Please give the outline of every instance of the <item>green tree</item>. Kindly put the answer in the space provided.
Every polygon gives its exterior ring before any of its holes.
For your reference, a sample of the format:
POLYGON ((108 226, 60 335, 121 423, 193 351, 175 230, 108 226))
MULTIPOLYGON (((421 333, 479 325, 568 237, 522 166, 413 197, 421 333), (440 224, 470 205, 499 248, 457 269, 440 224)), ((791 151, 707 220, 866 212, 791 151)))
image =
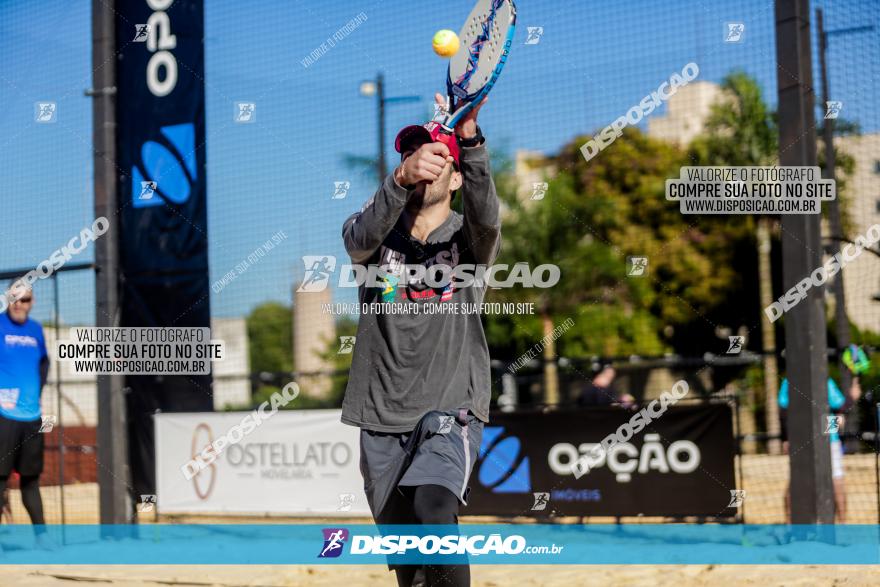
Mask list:
MULTIPOLYGON (((696 165, 763 166, 778 164, 778 133, 777 116, 764 101, 760 87, 755 79, 740 70, 727 75, 721 84, 722 96, 712 107, 703 134, 691 142, 689 155, 696 165)), ((761 308, 768 306, 773 300, 773 283, 770 258, 772 234, 779 232, 777 217, 763 215, 757 217, 739 216, 742 228, 754 237, 757 258, 758 296, 761 308)), ((779 420, 776 396, 779 378, 775 355, 776 347, 776 331, 760 311, 757 317, 761 324, 761 346, 764 352, 764 408, 766 430, 771 435, 779 435, 779 420)), ((845 234, 851 223, 848 219, 845 191, 847 176, 852 174, 855 164, 851 156, 836 148, 838 191, 845 234)), ((859 134, 859 125, 840 120, 836 128, 839 134, 859 134)), ((751 432, 753 427, 749 413, 744 413, 744 432, 751 432)), ((749 386, 746 403, 755 406, 758 402, 749 386)), ((819 163, 824 166, 824 142, 819 142, 819 163)), ((770 451, 776 453, 779 449, 779 442, 770 442, 770 451)), ((755 271, 743 268, 751 274, 755 271)), ((753 318, 746 323, 754 324, 753 318)))
POLYGON ((348 380, 354 350, 341 344, 341 337, 355 337, 357 332, 357 321, 347 316, 343 316, 336 320, 336 337, 326 341, 326 346, 324 351, 320 353, 321 358, 333 367, 334 373, 331 378, 331 388, 326 398, 317 399, 310 398, 311 404, 307 407, 320 408, 340 408, 348 380))
POLYGON ((678 206, 664 198, 666 179, 679 176, 681 166, 690 164, 684 152, 677 147, 647 136, 635 129, 629 129, 608 148, 586 166, 578 163, 580 140, 568 147, 559 158, 561 166, 576 170, 575 192, 597 209, 595 214, 600 222, 588 222, 594 229, 597 239, 612 245, 617 265, 614 275, 617 283, 630 289, 635 295, 623 298, 627 312, 637 309, 647 310, 654 319, 650 336, 643 329, 635 330, 641 342, 637 354, 655 354, 668 349, 682 354, 701 355, 706 352, 705 341, 714 338, 715 324, 724 324, 728 309, 722 310, 724 301, 738 294, 742 285, 736 262, 744 234, 736 223, 712 218, 681 215, 678 206), (644 256, 648 258, 646 278, 626 277, 625 264, 628 256, 644 256))
MULTIPOLYGON (((714 103, 703 134, 690 144, 691 155, 698 165, 762 166, 778 164, 778 129, 775 116, 765 104, 759 84, 744 72, 737 71, 726 76, 722 83, 722 98, 714 103)), ((760 307, 767 307, 772 301, 771 236, 774 220, 767 216, 743 216, 741 221, 744 228, 755 235, 756 245, 760 307)), ((776 401, 778 374, 775 354, 776 346, 774 328, 760 312, 761 334, 761 345, 764 351, 764 411, 767 430, 771 435, 779 433, 778 407, 776 401)), ((743 433, 753 433, 756 427, 754 412, 756 401, 752 388, 747 388, 742 417, 743 433)), ((778 442, 773 441, 770 447, 772 453, 778 452, 778 442)))
POLYGON ((775 115, 764 102, 760 86, 754 79, 744 72, 736 71, 727 75, 722 82, 722 98, 712 105, 710 114, 705 123, 705 132, 690 144, 691 156, 702 165, 770 165, 778 161, 778 131, 775 115))
MULTIPOLYGON (((495 178, 505 207, 501 263, 527 262, 532 267, 545 263, 556 263, 563 273, 559 284, 549 289, 513 289, 490 292, 491 296, 536 303, 537 317, 503 317, 489 321, 488 337, 512 358, 545 336, 555 325, 570 317, 576 324, 560 340, 560 348, 572 355, 658 354, 668 350, 706 352, 692 328, 712 329, 706 316, 717 316, 723 300, 740 289, 735 260, 743 233, 735 225, 683 217, 676 205, 664 199, 665 179, 678 176, 687 159, 682 149, 647 136, 635 129, 628 129, 600 156, 585 164, 579 148, 588 138, 579 136, 547 163, 548 189, 544 199, 532 202, 509 175, 495 178), (628 256, 648 256, 649 268, 645 277, 626 276, 628 256)), ((552 394, 554 387, 556 350, 551 340, 545 347, 545 387, 552 394)))
MULTIPOLYGON (((533 269, 543 264, 555 263, 561 271, 561 278, 557 285, 547 289, 517 287, 489 292, 489 298, 507 301, 525 301, 534 303, 536 316, 517 316, 507 315, 488 321, 490 341, 506 341, 512 359, 543 339, 545 403, 559 403, 558 378, 556 371, 556 347, 552 334, 555 327, 570 317, 575 321, 574 331, 583 331, 585 325, 579 314, 583 308, 588 314, 595 308, 600 315, 612 307, 630 313, 629 321, 650 321, 650 317, 639 309, 638 300, 649 292, 643 283, 621 281, 622 269, 619 256, 607 238, 610 201, 602 193, 593 198, 585 198, 578 192, 575 175, 561 171, 548 181, 547 194, 543 200, 533 201, 522 197, 510 177, 497 178, 496 183, 506 209, 503 220, 503 243, 498 263, 512 266, 523 262, 533 269)), ((582 338, 594 351, 614 353, 624 333, 609 322, 598 321, 608 336, 582 338)))
POLYGON ((255 307, 246 319, 249 345, 250 371, 254 373, 266 372, 271 373, 283 372, 288 373, 293 371, 292 329, 292 313, 290 307, 277 302, 266 302, 255 307))

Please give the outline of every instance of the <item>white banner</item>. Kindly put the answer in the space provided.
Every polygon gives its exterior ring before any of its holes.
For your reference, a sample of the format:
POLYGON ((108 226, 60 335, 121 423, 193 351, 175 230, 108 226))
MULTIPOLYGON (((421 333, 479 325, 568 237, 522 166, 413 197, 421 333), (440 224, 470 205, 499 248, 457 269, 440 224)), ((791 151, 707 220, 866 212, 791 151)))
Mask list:
POLYGON ((216 439, 240 423, 247 412, 199 413, 163 413, 155 416, 155 436, 157 491, 157 505, 159 513, 219 513, 360 516, 369 514, 359 467, 359 429, 340 423, 340 410, 311 410, 307 411, 279 411, 237 442, 226 446, 216 459, 189 481, 181 468, 216 439))

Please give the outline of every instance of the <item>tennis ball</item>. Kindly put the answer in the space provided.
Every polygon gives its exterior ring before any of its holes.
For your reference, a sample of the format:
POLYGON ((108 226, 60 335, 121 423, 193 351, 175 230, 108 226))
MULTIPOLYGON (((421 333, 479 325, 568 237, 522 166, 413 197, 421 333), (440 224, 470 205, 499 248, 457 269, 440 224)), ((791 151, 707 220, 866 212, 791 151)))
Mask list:
POLYGON ((456 33, 448 29, 444 29, 439 31, 434 35, 432 43, 434 52, 439 56, 449 58, 456 54, 459 48, 460 42, 456 33))

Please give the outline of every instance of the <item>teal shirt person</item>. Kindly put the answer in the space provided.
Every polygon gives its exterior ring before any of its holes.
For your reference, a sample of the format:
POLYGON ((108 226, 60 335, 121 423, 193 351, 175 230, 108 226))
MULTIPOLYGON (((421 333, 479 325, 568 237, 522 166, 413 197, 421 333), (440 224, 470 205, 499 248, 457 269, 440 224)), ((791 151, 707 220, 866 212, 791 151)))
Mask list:
MULTIPOLYGON (((838 410, 845 404, 846 398, 832 378, 829 377, 827 381, 828 398, 829 406, 832 410, 838 410)), ((789 408, 789 385, 786 377, 782 382, 778 394, 778 404, 780 408, 785 409, 789 408)), ((840 438, 836 430, 829 433, 831 442, 840 441, 840 438)))

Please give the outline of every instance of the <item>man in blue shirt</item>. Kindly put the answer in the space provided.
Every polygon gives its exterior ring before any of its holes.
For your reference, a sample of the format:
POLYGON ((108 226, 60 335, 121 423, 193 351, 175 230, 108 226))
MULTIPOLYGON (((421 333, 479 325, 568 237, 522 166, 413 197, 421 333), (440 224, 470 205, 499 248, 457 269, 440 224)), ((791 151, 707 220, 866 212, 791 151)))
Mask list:
POLYGON ((0 315, 0 512, 5 504, 7 482, 13 470, 17 471, 20 477, 21 498, 35 528, 38 544, 48 543, 39 486, 39 477, 43 469, 43 435, 40 431, 41 427, 40 395, 48 374, 49 362, 42 326, 28 317, 34 302, 33 291, 19 282, 13 282, 8 291, 12 292, 7 312, 0 315))

